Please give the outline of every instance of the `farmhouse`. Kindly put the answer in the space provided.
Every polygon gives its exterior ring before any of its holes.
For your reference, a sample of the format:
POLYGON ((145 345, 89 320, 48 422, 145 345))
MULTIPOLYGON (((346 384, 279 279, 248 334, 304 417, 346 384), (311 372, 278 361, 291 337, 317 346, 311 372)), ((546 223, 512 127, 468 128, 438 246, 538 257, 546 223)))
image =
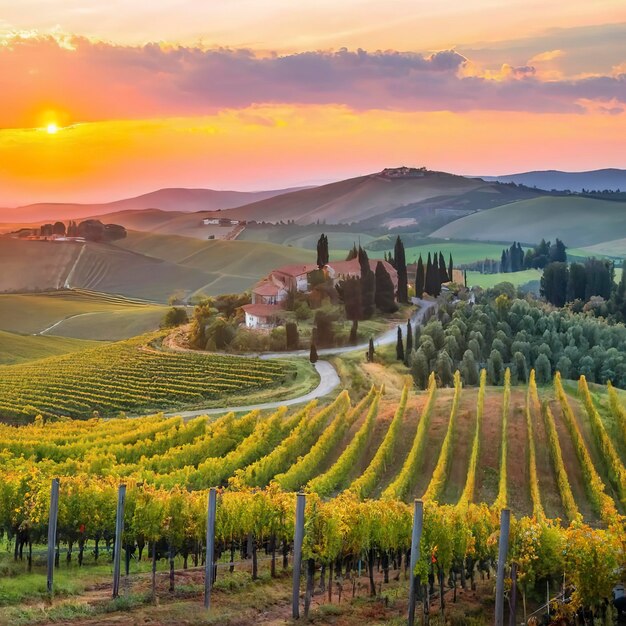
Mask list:
POLYGON ((242 307, 245 314, 245 323, 247 328, 256 329, 271 328, 277 324, 284 316, 284 310, 280 305, 274 304, 259 304, 252 303, 242 307))
MULTIPOLYGON (((283 317, 284 306, 290 292, 296 291, 302 293, 309 293, 309 275, 318 269, 317 264, 296 264, 281 267, 271 271, 269 275, 256 284, 252 290, 252 303, 243 307, 245 314, 245 323, 248 328, 270 328, 276 325, 283 317)), ((338 261, 327 264, 323 269, 327 277, 336 285, 345 278, 360 277, 361 273, 360 263, 357 259, 347 261, 338 261)), ((395 268, 386 261, 381 261, 390 276, 395 290, 398 285, 398 277, 395 268)), ((370 268, 374 272, 379 261, 375 259, 369 259, 370 268)))

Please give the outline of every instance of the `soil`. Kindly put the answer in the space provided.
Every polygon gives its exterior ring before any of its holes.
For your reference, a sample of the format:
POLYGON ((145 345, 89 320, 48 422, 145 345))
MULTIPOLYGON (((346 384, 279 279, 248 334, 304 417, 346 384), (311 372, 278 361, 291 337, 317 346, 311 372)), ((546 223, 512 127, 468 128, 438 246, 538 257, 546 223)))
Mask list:
POLYGON ((479 461, 474 494, 474 501, 492 504, 497 497, 499 484, 500 461, 502 432, 502 394, 493 393, 485 394, 483 419, 481 429, 479 461))

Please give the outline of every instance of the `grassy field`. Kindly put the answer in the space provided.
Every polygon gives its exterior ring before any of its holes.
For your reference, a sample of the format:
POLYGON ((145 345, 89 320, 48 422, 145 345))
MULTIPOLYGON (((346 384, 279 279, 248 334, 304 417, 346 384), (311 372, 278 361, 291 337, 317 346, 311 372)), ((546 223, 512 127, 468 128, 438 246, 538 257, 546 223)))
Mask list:
POLYGON ((575 197, 542 197, 536 199, 521 201, 476 213, 457 220, 432 233, 434 237, 488 241, 508 241, 514 238, 525 243, 537 243, 543 238, 554 241, 558 237, 568 246, 579 248, 614 241, 616 233, 623 233, 626 228, 626 203, 575 197))
POLYGON ((467 281, 469 287, 477 286, 485 288, 490 288, 501 282, 509 282, 518 287, 534 281, 540 281, 542 274, 542 270, 530 269, 511 273, 481 274, 479 272, 467 271, 467 281))
POLYGON ((33 334, 46 331, 46 334, 85 339, 112 340, 123 339, 157 329, 166 311, 166 307, 112 295, 79 290, 63 290, 51 292, 26 294, 0 294, 0 329, 14 333, 33 334))
POLYGON ((97 343, 92 341, 52 336, 42 336, 22 335, 8 332, 0 331, 0 365, 8 365, 50 357, 95 347, 97 343))
POLYGON ((568 253, 578 256, 594 256, 599 257, 603 256, 617 258, 626 258, 626 238, 621 239, 612 240, 585 247, 568 250, 568 253))

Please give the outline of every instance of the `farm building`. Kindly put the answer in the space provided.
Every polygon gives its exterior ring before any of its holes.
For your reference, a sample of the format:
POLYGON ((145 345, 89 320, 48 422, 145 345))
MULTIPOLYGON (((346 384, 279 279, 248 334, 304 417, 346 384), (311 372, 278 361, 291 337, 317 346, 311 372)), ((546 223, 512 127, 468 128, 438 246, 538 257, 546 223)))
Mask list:
MULTIPOLYGON (((243 307, 245 314, 245 323, 248 328, 268 328, 277 324, 282 318, 281 313, 290 291, 305 293, 309 292, 309 275, 319 268, 316 264, 302 264, 285 266, 272 270, 268 276, 256 284, 252 290, 252 304, 243 307)), ((335 285, 347 278, 360 277, 361 273, 360 265, 357 259, 342 261, 331 262, 322 269, 335 285)), ((398 277, 395 268, 386 261, 381 261, 390 276, 395 290, 398 285, 398 277)), ((378 260, 372 258, 369 262, 371 270, 375 272, 378 260)))
POLYGON ((284 310, 280 305, 272 304, 256 304, 252 303, 242 307, 245 314, 245 323, 247 328, 256 329, 273 328, 283 317, 284 310))

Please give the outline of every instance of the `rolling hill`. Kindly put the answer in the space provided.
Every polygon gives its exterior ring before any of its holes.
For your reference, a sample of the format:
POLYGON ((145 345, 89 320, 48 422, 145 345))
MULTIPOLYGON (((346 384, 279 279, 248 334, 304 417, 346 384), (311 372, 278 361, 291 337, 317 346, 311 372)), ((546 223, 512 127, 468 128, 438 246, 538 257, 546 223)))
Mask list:
POLYGON ((0 208, 0 222, 29 223, 47 220, 84 218, 120 211, 157 208, 157 209, 187 212, 202 211, 216 211, 235 207, 293 191, 298 188, 252 192, 224 191, 208 189, 166 188, 133 197, 105 203, 41 203, 12 208, 0 208))
POLYGON ((568 190, 580 192, 584 189, 591 190, 626 190, 626 169, 609 168, 589 171, 575 172, 567 172, 555 170, 535 171, 499 176, 483 176, 483 180, 506 183, 513 183, 541 189, 554 190, 568 190))
POLYGON ((52 290, 67 287, 115 294, 163 303, 175 292, 183 292, 188 296, 195 293, 211 295, 229 292, 238 292, 248 289, 271 269, 281 265, 314 260, 314 252, 274 244, 242 241, 204 241, 172 235, 160 235, 144 233, 129 233, 129 237, 116 245, 90 243, 82 244, 29 241, 0 238, 0 263, 3 269, 0 279, 0 291, 11 292, 52 290))
POLYGON ((390 176, 380 172, 285 194, 225 211, 223 215, 240 219, 270 222, 293 220, 298 224, 313 224, 319 222, 334 224, 359 223, 392 226, 417 224, 423 219, 441 215, 446 222, 468 212, 487 209, 507 202, 535 197, 542 192, 535 190, 492 183, 441 172, 425 171, 422 175, 390 176))
POLYGON ((626 236, 626 203, 579 197, 545 197, 521 201, 465 216, 446 225, 432 233, 433 237, 456 239, 509 242, 515 240, 530 244, 536 243, 542 239, 553 240, 558 237, 571 247, 585 247, 626 236))

